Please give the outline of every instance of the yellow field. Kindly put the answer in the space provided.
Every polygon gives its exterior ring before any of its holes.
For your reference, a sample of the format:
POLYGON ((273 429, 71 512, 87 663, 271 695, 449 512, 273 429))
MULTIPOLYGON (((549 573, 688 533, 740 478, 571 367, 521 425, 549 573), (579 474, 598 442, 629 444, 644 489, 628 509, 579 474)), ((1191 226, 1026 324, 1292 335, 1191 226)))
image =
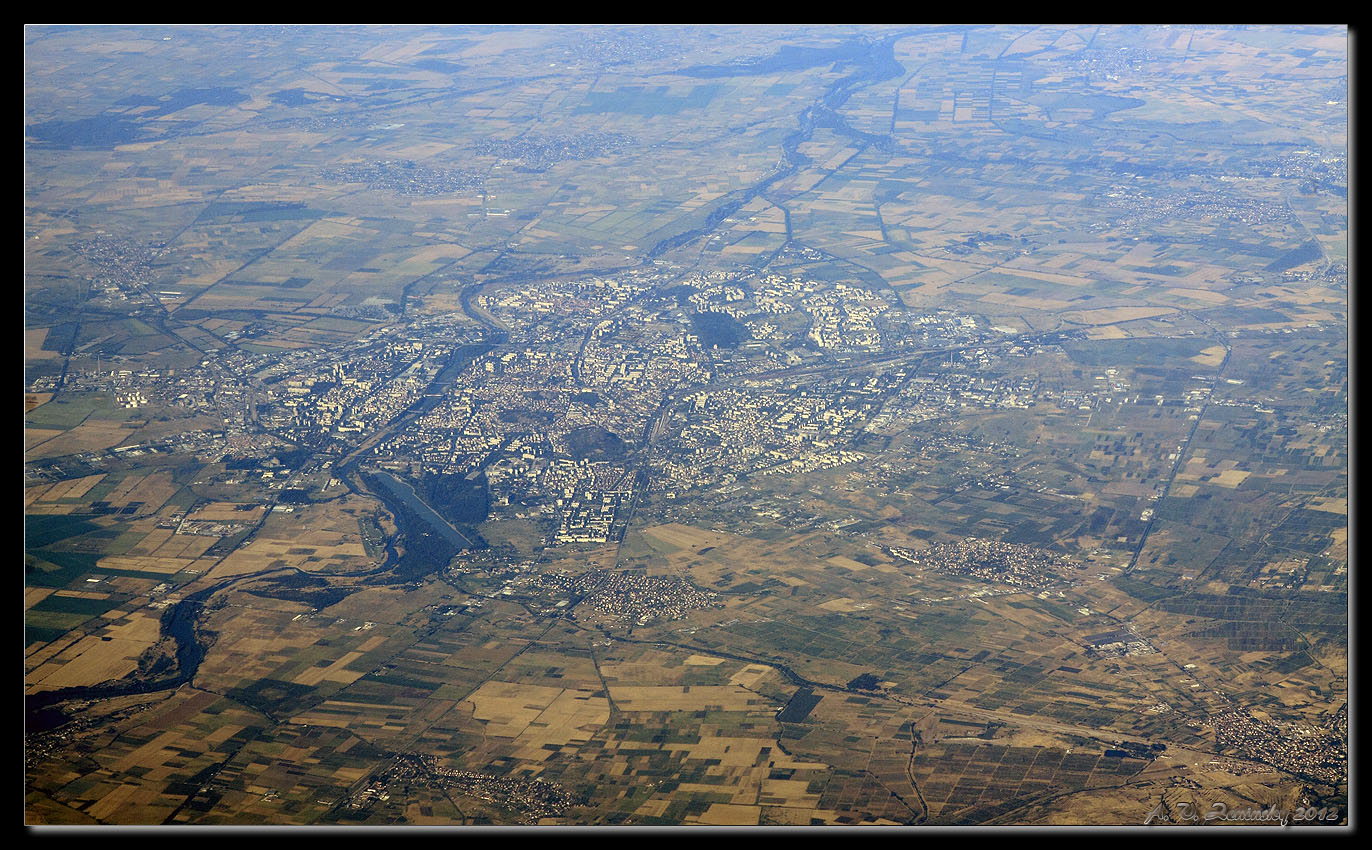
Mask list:
POLYGON ((1271 297, 1276 297, 1294 304, 1309 307, 1318 304, 1326 304, 1341 309, 1346 306, 1346 298, 1341 291, 1329 287, 1316 285, 1305 289, 1295 289, 1288 286, 1278 286, 1266 287, 1258 291, 1260 296, 1245 304, 1260 305, 1271 297))
POLYGON ((139 478, 128 478, 117 487, 106 498, 112 504, 121 504, 136 501, 142 501, 146 508, 153 509, 159 507, 181 488, 172 481, 171 473, 158 472, 139 478))
POLYGON ((47 493, 56 485, 52 484, 41 484, 35 486, 26 488, 25 493, 25 505, 26 509, 35 503, 48 500, 46 499, 47 493))
MULTIPOLYGON (((183 736, 180 732, 168 730, 162 733, 153 739, 131 751, 113 765, 116 770, 125 771, 130 768, 155 763, 158 757, 170 757, 183 736)), ((107 795, 102 799, 108 799, 107 795)))
POLYGON ((173 536, 175 530, 160 528, 152 528, 125 554, 135 556, 146 556, 154 554, 160 546, 173 536))
POLYGON ((44 503, 37 503, 26 507, 26 512, 35 514, 56 515, 67 514, 75 512, 81 509, 82 505, 66 504, 44 503))
POLYGON ((772 674, 772 668, 764 665, 754 664, 749 664, 730 677, 730 684, 749 689, 754 691, 763 679, 772 674))
POLYGON ((1115 325, 1104 325, 1089 328, 1086 332, 1086 337, 1091 340, 1122 339, 1132 336, 1126 331, 1115 325))
MULTIPOLYGON (((146 476, 131 476, 120 482, 105 498, 111 505, 120 506, 135 501, 143 502, 143 510, 148 511, 156 510, 180 488, 172 482, 170 473, 156 473, 146 476)), ((26 499, 37 508, 37 503, 53 501, 64 498, 82 498, 104 478, 104 473, 51 485, 40 494, 35 487, 26 492, 26 499)))
POLYGON ((469 697, 473 718, 484 723, 486 735, 512 738, 516 757, 528 761, 544 761, 554 752, 544 745, 561 746, 588 742, 609 718, 609 701, 589 690, 576 690, 508 682, 487 682, 469 697))
POLYGON ((1247 471, 1232 469, 1221 471, 1215 478, 1211 479, 1211 482, 1229 488, 1236 488, 1251 474, 1247 471))
POLYGON ((167 801, 158 799, 158 788, 151 786, 146 787, 134 784, 114 785, 85 811, 93 818, 97 818, 102 822, 117 815, 120 823, 133 822, 156 823, 170 813, 172 806, 167 801))
POLYGON ((235 286, 232 290, 220 289, 199 295, 179 306, 194 305, 195 308, 210 311, 221 311, 246 309, 267 310, 275 309, 291 311, 300 307, 297 303, 277 301, 274 297, 276 289, 268 287, 255 287, 235 286))
POLYGON ((850 613, 861 609, 859 603, 852 599, 847 597, 831 600, 816 606, 822 609, 842 613, 850 613))
POLYGON ((66 498, 80 498, 105 476, 105 473, 55 483, 46 489, 44 493, 36 497, 36 501, 50 502, 66 498))
POLYGON ((61 429, 53 429, 25 428, 25 449, 26 453, 35 447, 64 433, 61 429))
POLYGON ((1175 288, 1168 288, 1165 292, 1187 298, 1215 303, 1226 303, 1230 298, 1222 293, 1202 289, 1175 288))
POLYGON ((1058 272, 1049 272, 1034 268, 1026 268, 1012 264, 1008 264, 1003 268, 1018 277, 1028 278, 1061 285, 1074 286, 1090 286, 1096 282, 1091 278, 1077 275, 1071 275, 1058 272))
POLYGON ((225 617, 235 620, 235 630, 221 633, 214 655, 206 659, 200 673, 208 678, 220 677, 232 681, 247 678, 261 678, 271 675, 282 665, 291 661, 301 649, 313 645, 318 636, 316 629, 307 620, 295 621, 293 611, 299 611, 303 606, 298 603, 288 603, 281 600, 259 600, 262 604, 275 606, 280 609, 244 607, 225 617))
POLYGON ((454 243, 434 245, 423 249, 406 259, 404 264, 430 265, 428 266, 441 264, 451 259, 460 259, 471 253, 470 249, 454 243))
MULTIPOLYGON (((164 574, 172 574, 194 565, 194 561, 187 559, 150 556, 106 556, 98 561, 99 566, 115 569, 164 574)), ((213 561, 208 560, 201 562, 200 569, 208 568, 213 561)))
POLYGON ((635 712, 696 711, 712 708, 725 711, 742 711, 773 706, 772 702, 737 685, 717 686, 632 686, 609 684, 609 690, 616 704, 621 710, 635 712))
POLYGON ((487 682, 468 698, 474 704, 473 716, 486 724, 486 734, 512 738, 518 736, 546 710, 563 692, 562 688, 503 682, 487 682))
POLYGON ((784 805, 788 807, 813 808, 818 806, 821 794, 808 792, 809 781, 805 780, 789 780, 768 778, 763 781, 760 798, 778 801, 776 805, 784 805))
POLYGON ((305 341, 292 341, 280 338, 268 342, 260 341, 255 341, 255 344, 270 348, 286 350, 292 350, 310 347, 312 343, 305 341))
POLYGON ((58 590, 52 595, 59 597, 102 600, 110 598, 110 594, 97 591, 71 590, 58 590))
POLYGON ((205 262, 211 266, 209 271, 183 278, 177 282, 178 290, 187 294, 186 299, 179 301, 169 300, 163 303, 170 312, 185 306, 197 298, 199 293, 206 289, 237 269, 238 265, 231 263, 215 263, 211 259, 205 262))
POLYGON ((225 502, 213 502, 196 509, 186 517, 186 521, 224 521, 250 523, 259 520, 264 514, 266 509, 264 505, 253 505, 249 510, 238 510, 243 503, 225 502))
POLYGON ((407 159, 420 160, 430 158, 450 150, 455 146, 449 143, 429 142, 410 146, 397 150, 394 155, 407 159))
POLYGON ((152 554, 159 558, 197 559, 216 542, 215 538, 196 535, 183 535, 172 533, 152 554))
POLYGON ((380 719, 379 715, 397 712, 397 706, 331 699, 310 710, 291 717, 291 723, 313 726, 329 726, 348 729, 357 732, 397 732, 405 729, 405 721, 380 719))
POLYGON ((54 592, 54 588, 26 587, 25 592, 24 606, 26 610, 41 601, 54 592))
POLYGON ((703 824, 720 825, 758 825, 761 813, 761 808, 757 806, 743 805, 728 803, 712 803, 707 811, 698 816, 696 822, 703 824))
POLYGON ((1311 510, 1316 510, 1340 514, 1347 514, 1348 511, 1347 498, 1318 498, 1312 500, 1306 507, 1311 510))
POLYGON ((635 814, 642 816, 653 817, 659 817, 663 815, 671 804, 671 800, 666 797, 655 797, 649 799, 642 804, 635 810, 635 814))
POLYGON ((1034 296, 1016 296, 1001 292, 992 292, 982 296, 978 300, 983 303, 1008 306, 1025 309, 1044 311, 1060 311, 1069 306, 1071 302, 1064 300, 1047 299, 1034 296))
POLYGON ((59 352, 42 350, 42 346, 50 329, 44 328, 25 329, 24 336, 24 357, 26 361, 41 360, 60 358, 59 352))
POLYGON ((1068 312, 1063 317, 1069 321, 1082 324, 1097 325, 1110 324, 1171 314, 1176 312, 1175 308, 1146 306, 1129 306, 1068 312))
POLYGON ((748 223, 751 229, 767 233, 785 233, 786 229, 784 212, 780 208, 768 205, 766 209, 759 211, 747 211, 757 220, 748 223))
POLYGON ((130 177, 123 177, 119 181, 108 184, 109 188, 94 192, 86 199, 89 204, 107 204, 132 207, 158 206, 199 201, 204 198, 204 193, 200 191, 181 187, 169 180, 149 179, 130 177))
POLYGON ((873 568, 868 565, 843 556, 835 556, 830 558, 826 559, 825 563, 835 566, 857 571, 863 571, 873 568))
POLYGON ((311 309, 328 310, 344 302, 349 296, 345 293, 324 293, 317 297, 302 309, 302 311, 311 309))
POLYGON ((138 656, 158 641, 160 631, 159 618, 136 611, 117 623, 105 628, 103 635, 87 635, 48 659, 27 677, 29 692, 73 686, 91 685, 127 675, 136 669, 138 656))
POLYGON ((360 651, 349 651, 326 667, 312 667, 299 674, 293 681, 297 684, 309 686, 314 686, 326 680, 345 684, 349 684, 364 675, 366 671, 354 671, 345 669, 347 665, 361 657, 364 653, 360 651))
POLYGON ((25 414, 29 412, 45 403, 51 399, 53 395, 52 393, 25 393, 25 414))
POLYGON ((401 62, 419 55, 432 47, 434 40, 432 36, 423 36, 408 40, 402 44, 380 46, 373 48, 362 54, 359 58, 365 61, 384 62, 401 62))
POLYGON ((1190 358, 1190 360, 1199 364, 1206 366, 1218 366, 1223 362, 1225 353, 1224 347, 1219 345, 1206 348, 1201 353, 1190 358))
POLYGON ((330 556, 346 555, 364 559, 366 555, 365 548, 356 535, 317 531, 299 535, 296 539, 286 540, 259 537, 247 543, 229 555, 213 572, 216 578, 271 569, 274 562, 281 561, 278 567, 296 567, 302 569, 337 569, 338 562, 329 563, 330 556), (299 553, 292 554, 291 549, 314 549, 310 554, 299 553))
POLYGON ((749 255, 755 255, 771 249, 766 244, 759 244, 751 246, 735 244, 721 248, 721 254, 728 255, 740 254, 749 255))
POLYGON ((674 523, 665 525, 651 527, 643 530, 644 534, 672 546, 694 552, 709 546, 718 546, 731 541, 731 535, 691 527, 674 523))
POLYGON ((762 748, 772 743, 767 739, 760 737, 711 736, 702 738, 697 744, 669 744, 665 746, 672 749, 686 749, 689 753, 689 758, 696 760, 718 760, 721 768, 748 768, 757 764, 762 748))
POLYGON ((612 683, 618 680, 635 683, 665 683, 677 681, 678 675, 676 671, 662 667, 658 662, 633 661, 635 662, 605 663, 600 665, 600 670, 605 679, 612 683))

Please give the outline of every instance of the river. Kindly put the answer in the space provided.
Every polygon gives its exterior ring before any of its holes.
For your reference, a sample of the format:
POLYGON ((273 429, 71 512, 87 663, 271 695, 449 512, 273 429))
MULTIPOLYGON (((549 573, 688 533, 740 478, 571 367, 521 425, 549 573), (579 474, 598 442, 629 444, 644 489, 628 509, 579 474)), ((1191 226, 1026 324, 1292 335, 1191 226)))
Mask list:
MULTIPOLYGON (((805 108, 798 117, 798 128, 783 140, 783 166, 749 187, 727 195, 700 227, 658 242, 649 252, 650 259, 705 235, 730 215, 808 162, 797 148, 812 137, 817 121, 870 144, 879 138, 853 130, 836 112, 859 87, 899 75, 904 69, 894 60, 893 45, 899 34, 873 43, 848 43, 832 49, 803 50, 782 48, 776 56, 744 66, 703 66, 692 69, 694 76, 722 76, 769 72, 776 65, 800 68, 840 61, 857 66, 854 72, 834 82, 817 102, 805 108)), ((197 636, 198 621, 209 598, 234 582, 255 578, 255 574, 231 578, 194 593, 163 612, 160 635, 176 643, 175 671, 159 678, 154 671, 92 686, 65 688, 26 696, 26 728, 31 732, 54 728, 71 719, 52 707, 67 700, 111 698, 171 689, 193 680, 207 649, 197 636)), ((452 553, 476 546, 421 500, 409 485, 387 472, 375 471, 366 476, 381 485, 373 495, 381 499, 396 517, 401 533, 407 536, 406 555, 398 556, 390 540, 384 566, 356 576, 373 576, 393 570, 408 579, 445 566, 452 553), (418 525, 432 529, 438 540, 432 540, 418 525)), ((463 312, 489 329, 486 342, 461 346, 434 383, 438 386, 452 379, 471 360, 505 340, 507 333, 476 311, 470 303, 483 284, 473 284, 461 290, 463 312)), ((406 414, 405 419, 432 407, 438 399, 427 398, 406 414)), ((354 458, 337 471, 345 479, 356 463, 354 458)), ((811 684, 782 666, 782 674, 804 684, 811 684)))

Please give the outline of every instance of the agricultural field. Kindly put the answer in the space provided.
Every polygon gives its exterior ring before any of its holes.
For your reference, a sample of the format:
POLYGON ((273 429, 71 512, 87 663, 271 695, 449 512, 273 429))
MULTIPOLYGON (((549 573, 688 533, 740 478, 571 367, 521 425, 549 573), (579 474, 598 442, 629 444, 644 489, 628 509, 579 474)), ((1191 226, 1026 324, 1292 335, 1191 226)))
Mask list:
POLYGON ((27 825, 666 826, 928 829, 1053 826, 1349 824, 1350 716, 1349 31, 1337 26, 32 26, 25 28, 24 443, 25 820, 27 825))

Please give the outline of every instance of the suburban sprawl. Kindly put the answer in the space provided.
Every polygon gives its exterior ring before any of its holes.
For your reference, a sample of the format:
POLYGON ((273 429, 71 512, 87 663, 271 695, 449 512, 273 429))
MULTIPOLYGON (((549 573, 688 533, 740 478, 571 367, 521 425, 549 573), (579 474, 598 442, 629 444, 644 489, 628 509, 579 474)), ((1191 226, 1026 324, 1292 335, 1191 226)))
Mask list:
POLYGON ((727 27, 30 26, 25 29, 25 819, 27 824, 946 826, 1349 825, 1348 31, 1332 26, 832 26, 727 27))

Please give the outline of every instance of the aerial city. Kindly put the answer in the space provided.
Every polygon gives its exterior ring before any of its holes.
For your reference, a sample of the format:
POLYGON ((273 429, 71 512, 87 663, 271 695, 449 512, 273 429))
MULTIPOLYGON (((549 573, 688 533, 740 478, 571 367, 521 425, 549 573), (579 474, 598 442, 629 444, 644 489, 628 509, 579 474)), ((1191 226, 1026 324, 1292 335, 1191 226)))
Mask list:
POLYGON ((1348 28, 1341 26, 30 26, 24 29, 24 820, 29 827, 82 825, 805 828, 1352 826, 1349 808, 1348 28))

